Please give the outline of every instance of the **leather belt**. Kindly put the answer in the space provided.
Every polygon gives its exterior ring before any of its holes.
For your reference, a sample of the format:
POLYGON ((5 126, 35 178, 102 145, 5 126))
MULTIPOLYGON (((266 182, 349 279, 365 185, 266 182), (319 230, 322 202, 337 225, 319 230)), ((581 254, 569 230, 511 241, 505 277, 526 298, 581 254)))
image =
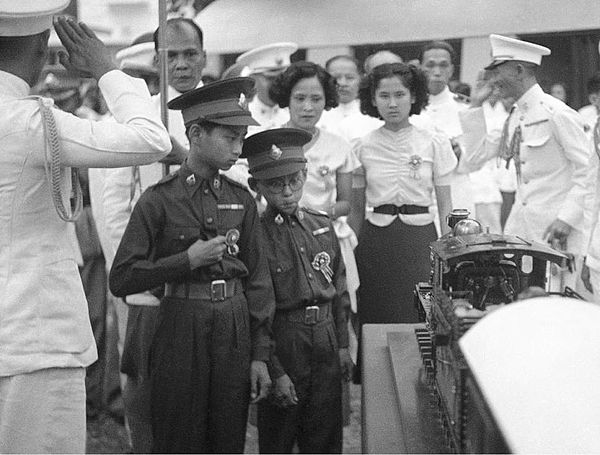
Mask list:
POLYGON ((207 283, 188 282, 182 283, 165 283, 165 297, 174 297, 188 299, 209 300, 213 302, 223 301, 234 296, 237 291, 242 292, 242 287, 240 282, 237 278, 230 280, 217 280, 207 283))
POLYGON ((406 204, 398 206, 391 204, 385 204, 374 208, 374 213, 391 215, 406 214, 419 214, 428 213, 429 211, 428 207, 413 205, 406 204))
POLYGON ((289 322, 302 323, 308 325, 313 325, 328 319, 331 312, 331 306, 328 302, 327 304, 308 306, 304 308, 294 310, 282 311, 276 313, 276 317, 281 317, 289 322))

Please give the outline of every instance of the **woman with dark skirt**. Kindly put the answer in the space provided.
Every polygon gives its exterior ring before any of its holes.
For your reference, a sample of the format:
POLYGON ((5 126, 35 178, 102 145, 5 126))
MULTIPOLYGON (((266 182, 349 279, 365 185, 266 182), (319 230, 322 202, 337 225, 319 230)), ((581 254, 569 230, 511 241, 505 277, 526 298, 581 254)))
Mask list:
POLYGON ((450 191, 450 174, 458 163, 447 136, 411 125, 409 117, 420 112, 427 100, 427 79, 419 68, 401 63, 379 65, 369 74, 367 84, 361 90, 361 109, 364 113, 381 119, 385 122, 383 126, 360 139, 356 145, 355 152, 362 165, 355 177, 351 225, 359 235, 359 242, 355 252, 360 281, 358 308, 360 323, 417 323, 417 313, 412 297, 416 282, 428 281, 430 272, 429 245, 437 237, 432 215, 427 208, 432 205, 435 192, 443 232, 448 229, 444 221, 452 206, 450 191), (370 208, 364 221, 365 206, 370 208))

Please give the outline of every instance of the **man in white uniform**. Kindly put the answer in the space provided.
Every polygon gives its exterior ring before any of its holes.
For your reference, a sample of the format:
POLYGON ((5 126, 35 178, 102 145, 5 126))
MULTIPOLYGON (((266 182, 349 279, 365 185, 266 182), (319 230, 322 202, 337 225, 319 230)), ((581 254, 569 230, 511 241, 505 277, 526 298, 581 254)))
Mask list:
POLYGON ((586 129, 590 137, 592 137, 594 128, 600 114, 600 72, 596 72, 588 81, 587 86, 588 99, 591 104, 581 107, 578 111, 583 118, 585 123, 586 129))
MULTIPOLYGON (((498 156, 514 163, 518 180, 515 201, 505 227, 505 233, 518 235, 526 239, 549 243, 554 247, 567 252, 577 257, 582 254, 585 239, 584 226, 584 208, 595 185, 595 168, 591 144, 586 135, 581 117, 572 109, 559 100, 543 92, 536 79, 536 71, 544 55, 550 55, 550 50, 542 46, 498 35, 490 35, 493 61, 486 69, 492 72, 491 78, 477 89, 472 97, 472 108, 460 113, 465 147, 460 165, 475 168, 491 158, 498 156), (513 97, 516 101, 502 131, 486 134, 483 112, 480 106, 490 94, 493 86, 497 87, 504 98, 513 97)), ((557 287, 568 286, 575 287, 576 273, 565 272, 557 287)))
MULTIPOLYGON (((454 72, 453 62, 455 57, 454 49, 445 41, 436 41, 426 45, 423 49, 421 61, 421 66, 428 78, 429 101, 419 116, 413 116, 410 121, 417 126, 432 129, 445 134, 450 140, 456 153, 460 149, 462 131, 458 115, 462 111, 468 108, 468 104, 460 97, 450 91, 448 84, 454 72)), ((474 189, 469 174, 460 174, 455 171, 452 177, 451 189, 453 208, 459 208, 468 209, 474 217, 475 209, 473 195, 474 189)))
POLYGON ((86 25, 64 18, 56 19, 55 28, 66 51, 61 54, 60 61, 76 73, 95 77, 116 122, 92 122, 52 108, 52 100, 29 96, 30 89, 37 81, 46 61, 52 16, 67 6, 67 0, 47 0, 43 2, 18 2, 2 0, 0 4, 0 196, 0 364, 0 453, 84 453, 86 440, 84 368, 96 360, 97 354, 88 316, 86 300, 68 235, 69 210, 61 197, 71 191, 70 167, 110 167, 149 163, 163 157, 171 150, 168 135, 154 111, 146 85, 116 70, 109 51, 86 25), (46 174, 47 150, 59 158, 58 173, 51 177, 46 174))

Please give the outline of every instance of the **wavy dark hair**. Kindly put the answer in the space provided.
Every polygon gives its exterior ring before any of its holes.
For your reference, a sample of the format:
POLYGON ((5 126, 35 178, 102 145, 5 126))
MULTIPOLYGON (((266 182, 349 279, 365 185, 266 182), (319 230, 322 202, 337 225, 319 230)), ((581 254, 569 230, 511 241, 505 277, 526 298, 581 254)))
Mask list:
POLYGON ((288 107, 290 100, 293 87, 302 79, 311 78, 316 76, 324 90, 325 100, 325 110, 338 106, 337 89, 337 84, 334 78, 321 66, 312 62, 300 61, 291 64, 288 68, 275 79, 269 89, 269 97, 282 108, 288 107))
POLYGON ((359 91, 361 111, 365 114, 377 118, 382 118, 373 102, 375 94, 381 80, 393 77, 399 77, 405 87, 408 88, 415 100, 411 107, 409 115, 419 114, 423 108, 427 103, 428 98, 427 85, 427 79, 425 73, 420 69, 413 65, 402 63, 388 63, 376 66, 366 78, 359 91))

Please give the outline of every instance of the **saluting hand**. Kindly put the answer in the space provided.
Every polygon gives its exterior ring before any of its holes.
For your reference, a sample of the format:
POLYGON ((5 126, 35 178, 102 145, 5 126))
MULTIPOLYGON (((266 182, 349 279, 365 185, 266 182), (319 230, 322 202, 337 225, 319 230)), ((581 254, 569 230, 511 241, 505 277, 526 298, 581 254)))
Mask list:
POLYGON ((226 238, 223 236, 217 236, 209 240, 198 240, 188 248, 187 252, 190 263, 191 269, 214 264, 222 260, 226 250, 226 238))
POLYGON ((54 23, 55 30, 66 51, 59 51, 59 60, 61 64, 71 72, 83 77, 87 77, 91 76, 98 80, 103 75, 109 71, 117 68, 110 52, 102 42, 86 24, 77 22, 70 18, 64 17, 58 17, 54 23))
POLYGON ((494 90, 494 86, 488 71, 482 70, 478 74, 474 89, 472 90, 470 98, 470 107, 480 107, 492 94, 494 90))

